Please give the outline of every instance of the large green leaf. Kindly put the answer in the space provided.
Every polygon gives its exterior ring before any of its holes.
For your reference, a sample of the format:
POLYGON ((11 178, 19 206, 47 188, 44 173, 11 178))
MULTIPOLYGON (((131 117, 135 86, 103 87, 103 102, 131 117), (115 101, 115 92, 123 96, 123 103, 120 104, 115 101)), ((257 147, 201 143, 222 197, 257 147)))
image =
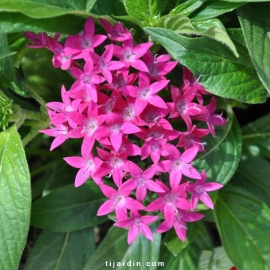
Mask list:
POLYGON ((268 3, 262 3, 261 5, 253 4, 245 5, 238 10, 239 19, 242 27, 243 32, 250 55, 252 61, 257 71, 258 75, 266 89, 270 92, 270 38, 269 34, 270 24, 269 12, 270 4, 268 3))
MULTIPOLYGON (((16 93, 23 96, 27 96, 28 89, 24 81, 20 78, 19 74, 19 70, 14 68, 12 56, 11 55, 0 59, 0 82, 1 84, 1 81, 5 88, 8 88, 12 90, 16 93)), ((9 45, 7 39, 7 35, 3 33, 1 34, 0 32, 0 54, 7 54, 9 51, 9 45)))
POLYGON ((242 128, 243 139, 243 143, 248 149, 251 155, 255 156, 260 155, 261 155, 267 158, 270 158, 270 124, 269 126, 270 120, 270 114, 269 114, 247 125, 242 128))
POLYGON ((194 35, 205 36, 215 40, 227 46, 234 54, 237 58, 239 56, 237 52, 234 44, 228 35, 225 28, 221 22, 221 21, 215 18, 206 20, 192 22, 189 18, 183 15, 178 14, 176 15, 167 15, 162 17, 159 22, 159 27, 169 29, 173 31, 178 34, 190 35, 194 35))
POLYGON ((9 12, 19 12, 29 17, 39 19, 50 18, 63 15, 70 14, 79 15, 87 18, 90 14, 85 11, 86 5, 86 1, 65 0, 67 1, 47 0, 11 0, 13 1, 5 0, 0 1, 0 11, 9 12))
POLYGON ((128 14, 136 18, 143 20, 147 17, 153 17, 158 15, 165 9, 167 0, 136 0, 138 1, 130 0, 123 0, 124 4, 128 14))
POLYGON ((0 133, 0 216, 0 269, 5 270, 17 269, 25 244, 26 238, 28 233, 30 218, 31 195, 30 182, 30 177, 27 163, 20 137, 14 126, 5 131, 0 133))
POLYGON ((270 208, 258 198, 246 190, 244 185, 239 187, 229 183, 228 185, 219 191, 219 196, 214 211, 217 223, 224 247, 231 261, 235 264, 237 268, 242 269, 256 270, 259 269, 270 269, 270 248, 269 244, 270 240, 270 208))
POLYGON ((52 192, 48 195, 34 202, 32 207, 31 224, 37 227, 56 232, 67 232, 82 229, 100 224, 107 220, 107 216, 96 216, 98 208, 106 199, 98 186, 93 182, 88 182, 80 187, 76 188, 72 184, 52 192))
POLYGON ((169 14, 179 14, 183 15, 188 16, 197 9, 205 2, 208 0, 189 0, 179 5, 173 9, 171 10, 169 14))
POLYGON ((126 263, 130 263, 135 269, 137 268, 141 270, 152 270, 157 269, 157 265, 151 264, 151 262, 158 263, 160 244, 161 238, 161 234, 153 233, 154 241, 152 242, 147 239, 142 235, 137 238, 133 244, 129 245, 127 243, 127 230, 119 228, 113 227, 108 233, 106 237, 100 245, 83 270, 95 269, 96 270, 103 270, 107 267, 124 270, 133 269, 126 263), (140 269, 136 264, 136 263, 140 263, 140 269), (116 265, 117 261, 121 265, 116 265), (148 267, 147 262, 149 262, 150 264, 148 267), (115 262, 115 268, 113 266, 115 262), (135 262, 135 266, 132 264, 135 262))
POLYGON ((32 270, 36 269, 41 270, 53 269, 62 270, 81 270, 85 265, 87 261, 93 254, 95 250, 94 232, 94 228, 88 228, 83 230, 66 233, 55 233, 47 231, 43 231, 41 235, 40 235, 31 252, 24 269, 27 270, 32 270))
POLYGON ((107 1, 109 0, 99 0, 94 2, 96 3, 91 7, 90 12, 97 15, 125 15, 127 14, 125 9, 124 5, 121 0, 107 1))
POLYGON ((45 19, 37 19, 31 18, 21 13, 5 12, 0 13, 1 18, 0 23, 0 32, 7 33, 12 33, 25 31, 40 32, 56 32, 64 34, 76 34, 82 30, 85 20, 81 17, 73 15, 65 15, 58 17, 51 18, 45 19))
MULTIPOLYGON (((217 147, 213 149, 210 153, 206 153, 206 155, 202 155, 200 159, 194 162, 195 167, 200 171, 206 170, 208 180, 225 184, 229 181, 235 172, 239 163, 241 154, 241 131, 235 118, 233 118, 232 123, 228 122, 229 127, 229 131, 226 137, 222 141, 216 145, 217 147)), ((207 148, 208 144, 206 144, 206 150, 207 148)))
POLYGON ((270 173, 270 163, 263 158, 259 156, 255 157, 250 157, 244 153, 238 167, 236 172, 231 181, 235 185, 240 187, 240 188, 244 186, 246 190, 252 193, 256 196, 270 208, 270 198, 269 194, 270 186, 270 181, 266 181, 269 177, 270 173))
POLYGON ((186 66, 194 73, 195 77, 203 75, 200 82, 208 91, 219 96, 230 98, 249 103, 258 103, 266 101, 267 93, 259 79, 255 69, 250 59, 247 49, 237 42, 235 42, 236 48, 240 56, 236 59, 228 49, 216 41, 205 37, 197 38, 187 38, 177 34, 172 31, 167 29, 146 27, 144 29, 152 38, 163 46, 173 58, 179 61, 182 65, 186 66))
POLYGON ((217 247, 213 251, 207 250, 205 250, 201 253, 198 270, 226 270, 231 269, 234 265, 229 259, 223 247, 217 247))
POLYGON ((206 19, 215 18, 227 12, 233 11, 235 9, 244 4, 245 3, 232 3, 224 1, 220 1, 212 0, 213 1, 208 1, 202 5, 190 15, 191 19, 194 20, 204 20, 206 19))

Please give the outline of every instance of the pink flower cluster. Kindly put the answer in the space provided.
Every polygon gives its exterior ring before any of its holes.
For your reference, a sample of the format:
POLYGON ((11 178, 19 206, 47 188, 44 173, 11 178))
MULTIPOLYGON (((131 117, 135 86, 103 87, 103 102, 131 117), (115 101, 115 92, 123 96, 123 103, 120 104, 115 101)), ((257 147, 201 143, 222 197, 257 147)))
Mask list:
POLYGON ((186 67, 184 70, 184 84, 180 87, 170 85, 166 76, 178 63, 166 54, 157 56, 151 53, 152 42, 136 44, 129 30, 118 23, 113 26, 103 19, 99 19, 108 35, 95 34, 95 26, 92 18, 88 18, 83 30, 79 34, 67 37, 64 46, 58 42, 59 34, 52 38, 44 33, 38 35, 26 33, 35 48, 45 47, 54 53, 53 60, 54 67, 69 71, 76 80, 68 91, 62 86, 62 102, 51 102, 47 104, 51 128, 40 131, 55 138, 52 143, 50 151, 57 147, 69 138, 82 138, 81 155, 63 158, 70 165, 79 169, 75 181, 75 187, 80 186, 91 177, 108 199, 99 209, 97 215, 106 215, 114 211, 117 219, 115 226, 129 228, 128 243, 131 244, 140 233, 153 242, 153 235, 148 225, 160 218, 156 213, 161 213, 164 219, 155 232, 162 233, 174 228, 179 238, 185 242, 187 229, 186 222, 193 222, 201 219, 203 215, 195 211, 199 199, 212 210, 213 203, 207 192, 222 188, 220 183, 206 182, 206 171, 199 172, 193 167, 192 162, 198 153, 206 150, 202 138, 210 133, 215 136, 215 125, 223 125, 227 122, 221 115, 215 114, 217 98, 213 97, 208 105, 204 105, 204 95, 209 95, 186 67), (205 122, 208 128, 198 128, 195 123, 199 121, 205 122), (172 126, 186 125, 186 131, 179 131, 172 126), (102 43, 104 49, 102 54, 97 53, 97 49, 102 43), (104 178, 112 179, 112 186, 105 183, 104 178), (157 215, 143 215, 147 212, 155 212, 157 215), (167 98, 161 98, 160 92, 167 98))

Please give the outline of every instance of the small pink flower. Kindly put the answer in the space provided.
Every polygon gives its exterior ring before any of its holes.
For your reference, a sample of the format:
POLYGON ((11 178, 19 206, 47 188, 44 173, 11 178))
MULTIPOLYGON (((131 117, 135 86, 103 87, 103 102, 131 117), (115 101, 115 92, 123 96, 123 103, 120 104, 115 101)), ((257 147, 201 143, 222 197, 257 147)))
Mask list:
POLYGON ((132 190, 136 189, 136 199, 139 201, 143 201, 145 198, 147 194, 147 189, 156 192, 161 193, 165 191, 156 183, 152 180, 150 179, 155 175, 156 171, 157 170, 153 167, 148 168, 147 170, 143 171, 136 165, 130 164, 129 167, 129 171, 132 177, 133 178, 129 179, 122 184, 121 189, 124 190, 132 190))
POLYGON ((146 107, 149 103, 154 106, 160 108, 166 109, 168 107, 167 106, 163 99, 157 95, 157 93, 166 87, 169 82, 169 80, 164 80, 158 81, 150 85, 150 81, 146 73, 140 72, 139 75, 139 87, 129 85, 122 88, 122 90, 125 94, 134 98, 136 98, 135 103, 135 110, 137 115, 139 115, 146 107))
POLYGON ((156 230, 157 233, 163 233, 169 230, 170 230, 173 226, 176 232, 176 233, 180 240, 184 242, 186 239, 186 233, 187 231, 186 222, 194 222, 199 220, 203 218, 204 216, 203 214, 192 212, 185 211, 178 209, 177 208, 177 213, 175 214, 174 221, 170 224, 165 220, 164 222, 160 224, 158 228, 156 230))
POLYGON ((198 152, 199 148, 196 146, 191 147, 182 154, 180 152, 177 148, 172 145, 168 145, 170 146, 170 155, 171 156, 165 157, 169 159, 167 160, 162 161, 157 164, 158 167, 161 172, 169 172, 170 174, 170 184, 172 188, 174 188, 178 186, 181 181, 182 175, 182 174, 190 178, 195 179, 201 179, 201 177, 199 173, 190 163, 196 156, 198 152))
POLYGON ((82 148, 82 157, 72 156, 74 157, 65 157, 64 160, 71 166, 80 169, 77 174, 75 180, 75 187, 81 186, 89 177, 92 177, 94 181, 98 184, 102 184, 102 179, 99 177, 95 177, 94 174, 98 168, 99 168, 102 163, 102 162, 98 157, 94 157, 91 152, 87 146, 88 145, 83 145, 82 148))
POLYGON ((111 187, 101 183, 100 187, 105 196, 109 199, 100 206, 97 213, 98 216, 106 215, 114 211, 115 211, 118 221, 121 221, 127 219, 127 209, 131 210, 133 209, 140 210, 144 209, 144 206, 139 202, 129 197, 130 191, 126 191, 119 189, 118 191, 111 187))
POLYGON ((184 189, 188 186, 189 182, 188 182, 170 190, 164 183, 160 181, 156 181, 156 183, 166 192, 162 193, 157 193, 160 197, 149 204, 145 209, 145 211, 147 211, 151 212, 159 210, 163 212, 164 212, 164 216, 166 221, 170 226, 173 224, 175 215, 179 211, 176 209, 190 210, 191 205, 189 201, 188 200, 184 198, 186 194, 186 189, 184 189))
POLYGON ((128 68, 131 66, 136 69, 141 71, 148 72, 148 68, 144 62, 140 59, 148 50, 153 44, 152 42, 138 44, 134 48, 134 44, 133 37, 131 37, 127 40, 123 41, 122 47, 118 46, 119 45, 114 45, 114 55, 120 59, 126 66, 128 68))
POLYGON ((128 29, 125 29, 121 23, 119 22, 112 26, 107 20, 100 18, 99 20, 101 24, 107 32, 108 34, 109 39, 113 41, 117 41, 121 42, 125 40, 130 39, 132 36, 128 29))
POLYGON ((207 175, 205 171, 202 171, 201 178, 202 179, 196 180, 195 184, 193 184, 189 185, 186 189, 188 192, 192 193, 191 202, 191 210, 195 209, 198 203, 198 200, 200 200, 207 206, 212 209, 214 209, 214 206, 212 201, 210 197, 207 192, 214 191, 219 189, 223 187, 223 185, 219 183, 211 182, 206 182, 207 175))
POLYGON ((154 222, 158 219, 158 216, 141 216, 138 211, 134 210, 132 210, 130 216, 131 214, 131 218, 126 219, 115 223, 114 226, 120 227, 123 228, 129 228, 128 237, 128 243, 129 245, 133 243, 138 236, 138 235, 142 234, 148 239, 151 241, 154 241, 153 235, 148 225, 154 222))

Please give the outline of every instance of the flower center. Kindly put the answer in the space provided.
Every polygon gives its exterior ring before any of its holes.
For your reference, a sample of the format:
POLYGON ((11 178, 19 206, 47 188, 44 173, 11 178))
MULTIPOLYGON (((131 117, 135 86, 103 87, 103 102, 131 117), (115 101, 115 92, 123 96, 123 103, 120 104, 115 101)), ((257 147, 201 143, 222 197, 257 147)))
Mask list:
POLYGON ((120 128, 121 128, 121 124, 115 124, 110 126, 110 130, 112 133, 116 133, 119 132, 120 128))
POLYGON ((141 176, 142 177, 138 177, 137 180, 139 186, 144 186, 146 183, 146 178, 145 178, 141 176))
POLYGON ((92 83, 91 82, 91 77, 88 75, 84 75, 82 79, 83 83, 88 84, 92 83))
POLYGON ((151 93, 150 94, 150 89, 148 88, 143 88, 145 89, 141 89, 139 92, 139 97, 142 99, 148 99, 151 93))
POLYGON ((89 169, 89 171, 94 169, 95 167, 95 165, 92 159, 88 159, 84 161, 84 166, 88 171, 89 169))
POLYGON ((169 193, 170 194, 166 194, 163 198, 163 199, 166 204, 170 204, 174 205, 177 199, 177 196, 175 194, 169 193))
POLYGON ((194 189, 196 193, 200 194, 204 192, 204 190, 202 186, 203 185, 197 185, 194 189))
POLYGON ((71 105, 67 105, 66 107, 65 105, 65 110, 66 112, 70 112, 74 111, 72 106, 71 105))
POLYGON ((160 150, 160 146, 158 142, 153 142, 151 146, 151 151, 154 152, 159 152, 160 150))
POLYGON ((81 44, 80 44, 83 49, 86 49, 91 47, 92 45, 92 39, 89 37, 82 37, 81 44))
POLYGON ((114 196, 113 201, 113 205, 115 209, 121 208, 125 205, 126 201, 126 198, 122 195, 118 194, 114 196))
POLYGON ((163 137, 164 135, 162 132, 158 131, 153 131, 153 130, 148 133, 148 138, 154 138, 159 139, 163 137))
POLYGON ((87 132, 87 134, 92 135, 96 130, 98 128, 97 121, 96 119, 89 119, 86 123, 84 127, 83 128, 82 132, 87 132))
POLYGON ((130 105, 124 109, 122 115, 123 113, 123 118, 126 120, 130 120, 134 119, 135 115, 135 111, 134 106, 130 105))
POLYGON ((123 160, 117 157, 113 157, 109 159, 109 165, 113 168, 117 168, 122 167, 123 164, 123 160))
POLYGON ((133 50, 128 49, 124 51, 123 58, 125 62, 133 62, 135 59, 135 54, 131 51, 133 50))
POLYGON ((107 70, 107 64, 103 58, 104 57, 100 57, 100 59, 99 66, 101 70, 107 70))
POLYGON ((142 222, 140 218, 135 218, 134 221, 134 225, 138 227, 139 229, 142 222))
POLYGON ((181 170, 184 164, 181 160, 182 159, 178 159, 174 161, 172 165, 172 168, 177 171, 181 170))
POLYGON ((179 113, 182 114, 186 113, 188 109, 187 106, 186 100, 184 99, 182 99, 178 101, 176 105, 176 107, 179 113))

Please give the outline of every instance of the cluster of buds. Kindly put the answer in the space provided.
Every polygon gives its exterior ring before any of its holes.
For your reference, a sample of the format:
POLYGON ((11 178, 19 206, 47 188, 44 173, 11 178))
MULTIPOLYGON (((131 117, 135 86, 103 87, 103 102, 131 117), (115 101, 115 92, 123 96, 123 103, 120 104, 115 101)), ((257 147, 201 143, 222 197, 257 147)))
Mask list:
POLYGON ((97 213, 100 216, 115 212, 117 222, 113 225, 129 229, 128 241, 130 245, 140 233, 153 242, 153 235, 148 225, 161 218, 165 220, 156 229, 156 233, 163 233, 174 227, 179 238, 185 242, 187 228, 185 223, 200 220, 204 216, 195 210, 199 200, 213 210, 213 203, 208 193, 222 187, 220 183, 206 182, 206 171, 198 172, 192 163, 198 152, 205 152, 205 145, 201 139, 210 133, 215 136, 215 125, 226 125, 226 120, 220 115, 216 114, 216 98, 212 97, 210 103, 205 105, 204 96, 208 94, 188 69, 184 68, 182 87, 172 86, 166 76, 178 63, 167 54, 157 56, 151 53, 152 42, 135 44, 132 34, 119 23, 113 26, 104 19, 99 20, 108 35, 95 34, 95 26, 92 18, 88 18, 82 31, 78 35, 68 36, 63 46, 58 42, 59 34, 53 38, 44 33, 37 35, 30 33, 25 34, 34 43, 30 47, 38 48, 44 47, 54 52, 53 61, 54 67, 69 71, 76 80, 68 91, 62 86, 62 102, 51 102, 47 104, 51 128, 40 131, 55 138, 52 143, 50 151, 57 147, 69 138, 82 138, 81 155, 63 158, 70 165, 79 169, 74 183, 77 188, 90 178, 98 185, 108 200, 101 205, 97 213), (183 124, 183 131, 173 129, 173 124, 178 125, 183 124), (205 128, 197 128, 197 122, 206 122, 205 128), (97 54, 97 49, 103 43, 104 53, 97 54), (166 96, 165 100, 159 95, 161 91, 166 96), (111 184, 105 183, 111 180, 111 184))

